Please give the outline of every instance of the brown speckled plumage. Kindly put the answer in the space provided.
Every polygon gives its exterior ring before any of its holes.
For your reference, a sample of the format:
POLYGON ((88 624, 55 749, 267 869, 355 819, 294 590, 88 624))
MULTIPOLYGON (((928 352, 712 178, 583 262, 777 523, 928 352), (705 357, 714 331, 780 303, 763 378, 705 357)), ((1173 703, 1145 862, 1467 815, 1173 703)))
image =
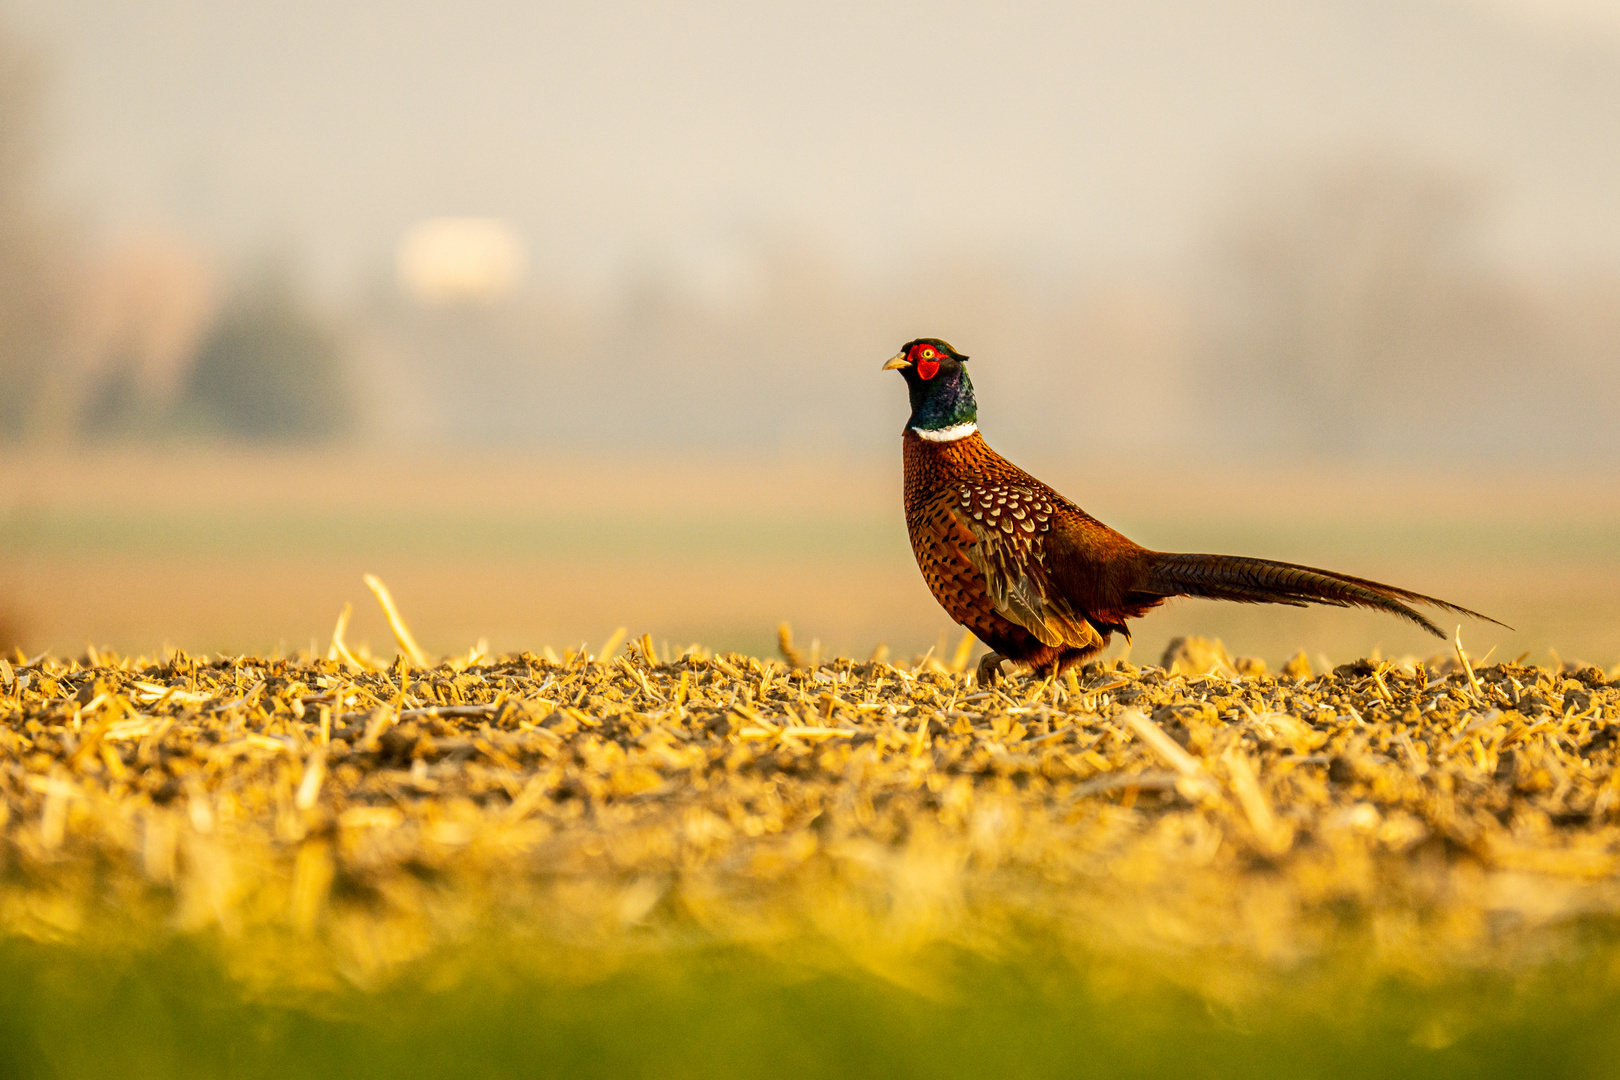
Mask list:
POLYGON ((1065 498, 996 454, 977 432, 952 442, 930 442, 909 429, 903 437, 907 523, 913 550, 928 586, 947 612, 1001 656, 1020 660, 1042 671, 1078 663, 1104 647, 1113 631, 1125 632, 1124 619, 1140 615, 1160 601, 1130 602, 1121 594, 1110 595, 1111 574, 1087 574, 1090 565, 1143 566, 1150 553, 1094 519, 1065 498), (1071 597, 1076 591, 1089 597, 1090 604, 1076 604, 1071 597), (1089 559, 1074 558, 1082 550, 1092 552, 1089 559))
POLYGON ((903 433, 906 517, 911 544, 926 583, 946 611, 993 650, 980 667, 981 680, 995 677, 1001 660, 1016 659, 1042 675, 1053 675, 1101 651, 1116 631, 1129 636, 1125 620, 1139 617, 1171 597, 1184 595, 1245 602, 1369 607, 1390 612, 1443 637, 1437 626, 1407 605, 1417 603, 1483 619, 1478 613, 1414 592, 1326 570, 1254 558, 1157 552, 1139 546, 996 453, 967 421, 976 420, 976 408, 961 356, 937 339, 917 339, 888 365, 902 370, 912 388, 914 423, 921 414, 932 435, 960 425, 969 433, 950 440, 926 439, 911 425, 903 433), (941 393, 953 395, 929 424, 926 411, 941 393), (915 361, 924 356, 941 360, 919 377, 915 361))

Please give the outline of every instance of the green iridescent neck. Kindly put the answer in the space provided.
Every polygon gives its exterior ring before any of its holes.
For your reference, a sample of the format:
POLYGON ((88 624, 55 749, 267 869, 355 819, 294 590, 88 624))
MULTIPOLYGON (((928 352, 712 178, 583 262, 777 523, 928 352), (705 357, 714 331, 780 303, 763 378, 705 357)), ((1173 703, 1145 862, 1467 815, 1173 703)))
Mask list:
POLYGON ((908 379, 912 412, 907 426, 922 431, 934 431, 977 423, 977 407, 971 382, 965 370, 959 366, 953 371, 941 373, 935 380, 908 379))

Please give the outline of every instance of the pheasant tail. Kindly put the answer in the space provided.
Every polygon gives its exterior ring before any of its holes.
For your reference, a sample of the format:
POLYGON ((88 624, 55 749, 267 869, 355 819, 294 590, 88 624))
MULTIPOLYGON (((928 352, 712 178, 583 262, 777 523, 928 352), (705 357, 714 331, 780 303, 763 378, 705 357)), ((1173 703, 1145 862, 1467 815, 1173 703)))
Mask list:
POLYGON ((1412 622, 1440 638, 1447 636, 1431 621, 1408 605, 1415 603, 1503 625, 1475 611, 1425 595, 1366 579, 1302 565, 1246 557, 1183 553, 1155 553, 1140 591, 1146 597, 1192 596, 1248 603, 1274 603, 1302 606, 1313 603, 1342 607, 1364 607, 1385 611, 1412 622))

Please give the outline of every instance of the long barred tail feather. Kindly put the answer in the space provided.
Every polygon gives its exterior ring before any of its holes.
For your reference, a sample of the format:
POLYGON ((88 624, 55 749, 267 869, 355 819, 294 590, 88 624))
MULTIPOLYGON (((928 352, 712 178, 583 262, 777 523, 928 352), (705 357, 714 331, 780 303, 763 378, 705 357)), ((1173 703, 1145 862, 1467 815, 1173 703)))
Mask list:
POLYGON ((1385 611, 1406 619, 1442 639, 1448 636, 1409 604, 1419 604, 1505 626, 1501 622, 1469 609, 1425 595, 1378 582, 1313 567, 1256 558, 1192 553, 1155 553, 1150 570, 1137 592, 1155 598, 1183 595, 1249 603, 1275 603, 1301 607, 1312 603, 1343 607, 1363 607, 1385 611))

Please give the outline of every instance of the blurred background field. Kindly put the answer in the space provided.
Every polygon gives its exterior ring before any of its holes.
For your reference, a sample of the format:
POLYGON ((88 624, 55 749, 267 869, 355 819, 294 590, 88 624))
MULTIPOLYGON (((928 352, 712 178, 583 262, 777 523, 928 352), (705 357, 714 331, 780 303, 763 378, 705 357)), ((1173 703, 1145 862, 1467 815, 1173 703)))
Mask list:
MULTIPOLYGON (((749 459, 649 453, 630 459, 532 454, 104 450, 69 454, 13 453, 0 465, 0 584, 16 647, 79 654, 89 645, 140 653, 168 644, 194 651, 269 654, 325 645, 343 603, 358 602, 350 638, 391 656, 393 639, 360 582, 371 571, 388 580, 428 650, 447 655, 483 639, 497 652, 597 645, 622 624, 679 650, 692 643, 769 656, 781 619, 827 654, 865 657, 883 643, 900 656, 953 651, 959 633, 939 610, 914 567, 900 510, 898 462, 845 457, 749 459)), ((1084 506, 1144 542, 1168 548, 1238 552, 1316 563, 1397 582, 1484 610, 1515 628, 1465 624, 1463 636, 1476 656, 1620 663, 1620 484, 1600 475, 1354 466, 1270 467, 1108 460, 1086 462, 1054 453, 1030 463, 1084 506)), ((1130 649, 1138 660, 1156 661, 1170 638, 1193 632, 1221 636, 1236 654, 1262 656, 1274 669, 1297 649, 1338 664, 1369 653, 1429 655, 1445 646, 1386 617, 1341 611, 1258 608, 1181 600, 1141 621, 1130 649)))

